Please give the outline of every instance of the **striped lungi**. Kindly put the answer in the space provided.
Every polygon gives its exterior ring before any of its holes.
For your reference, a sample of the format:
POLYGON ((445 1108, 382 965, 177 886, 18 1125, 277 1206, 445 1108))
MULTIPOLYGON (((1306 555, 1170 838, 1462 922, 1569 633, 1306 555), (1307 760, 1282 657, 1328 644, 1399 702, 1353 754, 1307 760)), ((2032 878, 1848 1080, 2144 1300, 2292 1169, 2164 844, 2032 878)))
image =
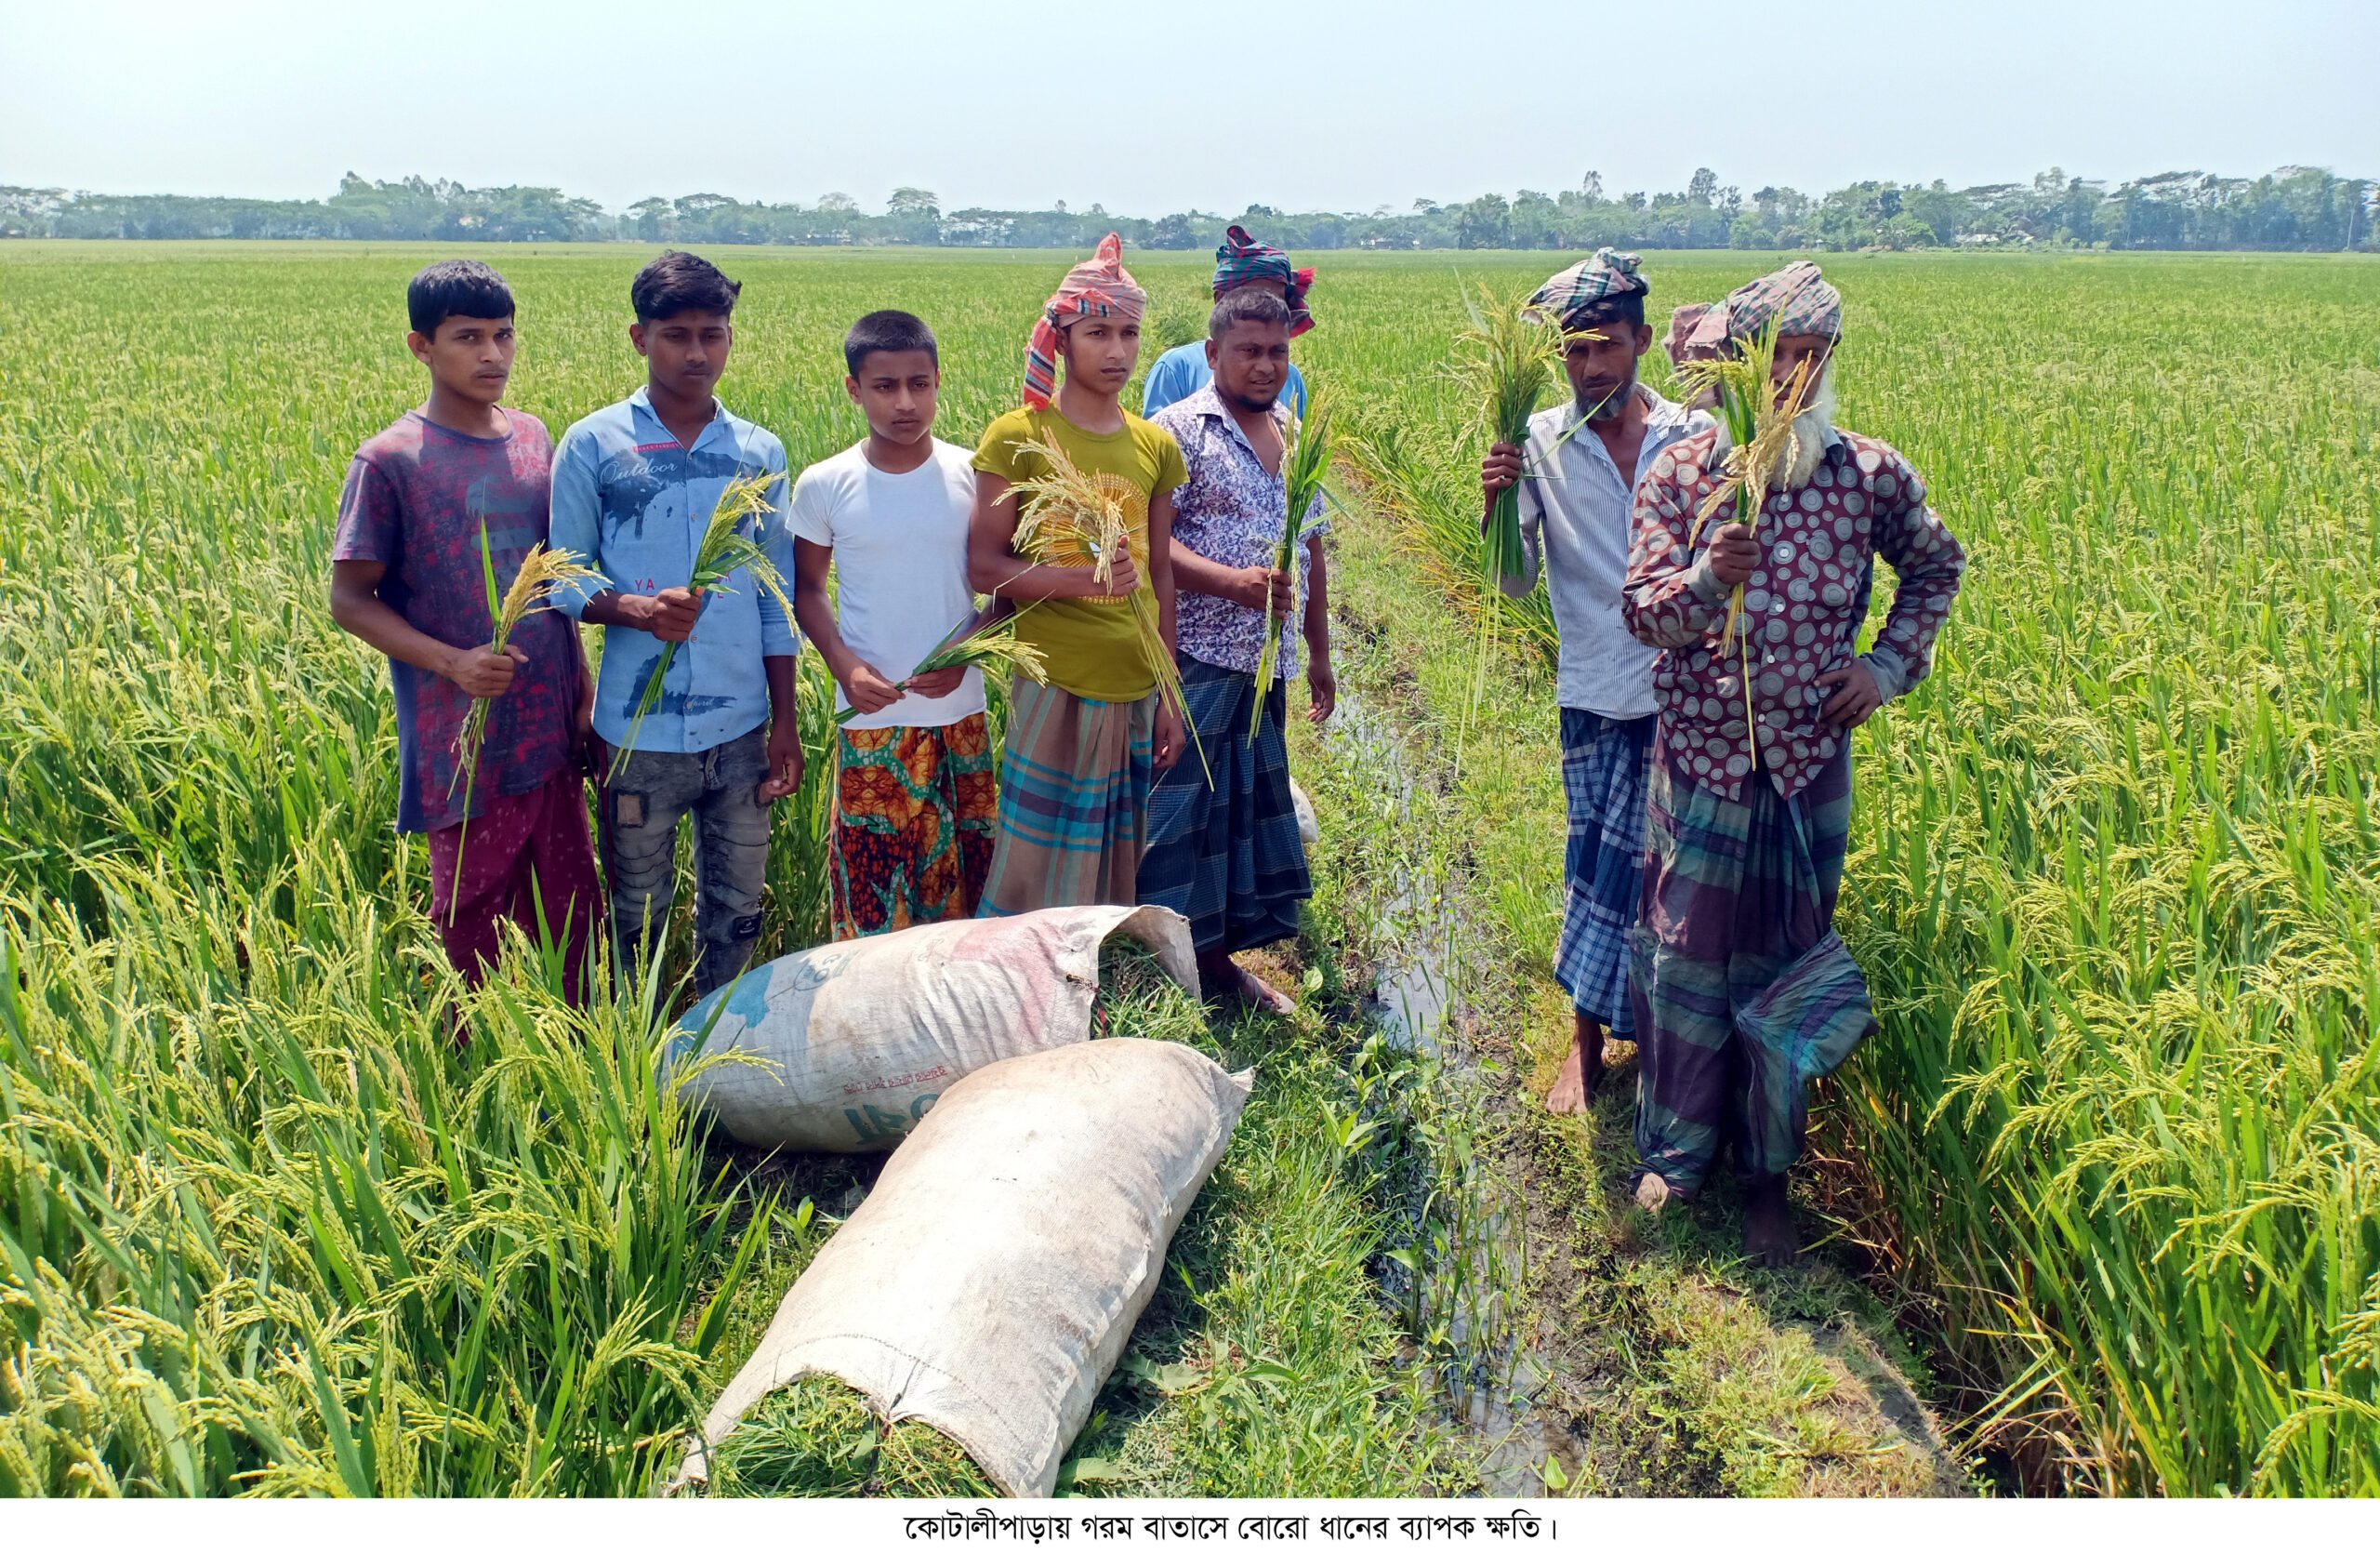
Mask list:
POLYGON ((1568 818, 1565 914, 1554 954, 1555 979, 1572 995, 1575 1009, 1621 1039, 1632 1039, 1635 1028, 1629 997, 1629 936, 1637 918, 1645 843, 1646 795, 1656 715, 1622 720, 1565 707, 1561 710, 1562 767, 1568 818))
POLYGON ((1197 950, 1234 952, 1296 936, 1300 906, 1313 892, 1290 791, 1284 726, 1287 701, 1285 683, 1276 677, 1263 699, 1263 717, 1252 741, 1249 727, 1258 701, 1254 675, 1181 658, 1183 692, 1199 744, 1159 777, 1149 800, 1148 842, 1138 873, 1139 900, 1180 910, 1189 921, 1197 950))
POLYGON ((1638 923, 1632 936, 1632 987, 1640 1063, 1635 1131, 1641 1164, 1681 1193, 1701 1185, 1723 1141, 1734 1137, 1740 1169, 1758 1174, 1782 1173, 1800 1153, 1806 1120, 1805 1087, 1810 1079, 1832 1070, 1873 1026, 1864 984, 1832 927, 1852 804, 1848 741, 1805 790, 1788 802, 1761 770, 1746 777, 1739 802, 1720 797, 1656 760, 1648 783, 1646 861, 1638 923))
POLYGON ((998 834, 978 915, 998 917, 1064 905, 1133 905, 1153 769, 1152 743, 1157 692, 1128 703, 1092 700, 1019 676, 1012 683, 1000 766, 998 834))

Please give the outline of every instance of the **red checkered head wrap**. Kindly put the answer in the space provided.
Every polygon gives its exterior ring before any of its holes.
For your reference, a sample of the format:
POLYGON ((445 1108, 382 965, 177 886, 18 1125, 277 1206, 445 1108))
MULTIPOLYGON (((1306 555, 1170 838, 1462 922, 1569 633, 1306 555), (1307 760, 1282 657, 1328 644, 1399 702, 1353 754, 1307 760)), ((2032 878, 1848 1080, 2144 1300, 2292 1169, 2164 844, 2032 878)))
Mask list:
POLYGON ((1147 296, 1120 263, 1121 238, 1113 232, 1103 238, 1091 259, 1074 267, 1047 303, 1029 338, 1022 397, 1025 406, 1037 409, 1048 407, 1057 387, 1056 365, 1062 328, 1083 317, 1100 317, 1137 321, 1144 316, 1147 296))

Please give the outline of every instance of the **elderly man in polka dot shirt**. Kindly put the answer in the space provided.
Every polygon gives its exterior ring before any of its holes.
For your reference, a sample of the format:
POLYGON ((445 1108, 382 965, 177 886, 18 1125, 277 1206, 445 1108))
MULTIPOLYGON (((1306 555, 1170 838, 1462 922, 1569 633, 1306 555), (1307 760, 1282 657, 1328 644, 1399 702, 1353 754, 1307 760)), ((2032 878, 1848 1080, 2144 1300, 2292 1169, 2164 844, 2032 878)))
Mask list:
POLYGON ((1722 1143, 1732 1143, 1743 1179, 1746 1252, 1774 1267, 1797 1252, 1784 1175, 1802 1149, 1807 1081, 1831 1070, 1874 1026, 1863 980, 1831 927, 1850 816, 1850 730, 1924 677, 1964 568, 1964 551, 1927 504, 1924 481, 1888 444, 1831 425, 1842 299, 1812 263, 1798 262, 1738 290, 1697 324, 1718 349, 1776 327, 1778 381, 1801 369, 1811 384, 1757 530, 1739 522, 1697 525, 1706 499, 1725 484, 1726 429, 1699 432, 1664 451, 1638 487, 1622 613, 1632 633, 1662 651, 1653 673, 1659 708, 1638 925, 1632 945, 1632 995, 1640 1046, 1637 1199, 1648 1208, 1699 1190, 1722 1143), (1894 603, 1871 649, 1857 653, 1878 554, 1897 576, 1894 603), (1719 646, 1734 589, 1743 587, 1743 645, 1719 646))

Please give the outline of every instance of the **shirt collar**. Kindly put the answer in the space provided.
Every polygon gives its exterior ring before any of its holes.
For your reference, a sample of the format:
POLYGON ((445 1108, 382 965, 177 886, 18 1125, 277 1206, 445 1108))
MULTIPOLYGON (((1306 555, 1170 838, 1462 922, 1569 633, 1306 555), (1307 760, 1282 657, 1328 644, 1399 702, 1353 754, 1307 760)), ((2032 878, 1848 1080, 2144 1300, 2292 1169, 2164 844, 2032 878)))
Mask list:
MULTIPOLYGON (((713 395, 713 415, 692 446, 697 448, 717 434, 734 436, 734 417, 718 396, 713 395)), ((673 441, 674 437, 661 421, 651 403, 648 384, 640 384, 628 398, 634 415, 646 418, 667 437, 673 441)))
MULTIPOLYGON (((1211 380, 1185 398, 1183 404, 1192 413, 1219 421, 1226 432, 1241 447, 1250 459, 1262 466, 1237 420, 1232 415, 1211 380)), ((1288 415, 1287 407, 1277 398, 1271 412, 1277 424, 1284 421, 1288 415)))
MULTIPOLYGON (((1660 395, 1648 385, 1639 380, 1633 387, 1633 392, 1646 405, 1648 434, 1657 431, 1666 432, 1672 429, 1688 426, 1696 413, 1660 395)), ((1582 418, 1575 395, 1563 407, 1559 429, 1566 432, 1578 424, 1582 418)))

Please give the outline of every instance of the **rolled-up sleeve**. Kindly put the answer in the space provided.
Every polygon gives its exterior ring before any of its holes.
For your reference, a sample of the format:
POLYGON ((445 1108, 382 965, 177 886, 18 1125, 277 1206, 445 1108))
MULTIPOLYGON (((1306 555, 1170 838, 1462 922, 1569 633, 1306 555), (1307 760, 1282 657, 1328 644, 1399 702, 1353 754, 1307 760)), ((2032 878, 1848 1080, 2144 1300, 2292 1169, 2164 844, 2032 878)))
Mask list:
POLYGON ((549 543, 555 551, 573 552, 599 577, 556 587, 551 596, 555 607, 575 619, 580 618, 589 599, 616 586, 606 571, 601 552, 601 502, 597 480, 597 453, 592 436, 575 427, 566 434, 551 467, 549 543))

